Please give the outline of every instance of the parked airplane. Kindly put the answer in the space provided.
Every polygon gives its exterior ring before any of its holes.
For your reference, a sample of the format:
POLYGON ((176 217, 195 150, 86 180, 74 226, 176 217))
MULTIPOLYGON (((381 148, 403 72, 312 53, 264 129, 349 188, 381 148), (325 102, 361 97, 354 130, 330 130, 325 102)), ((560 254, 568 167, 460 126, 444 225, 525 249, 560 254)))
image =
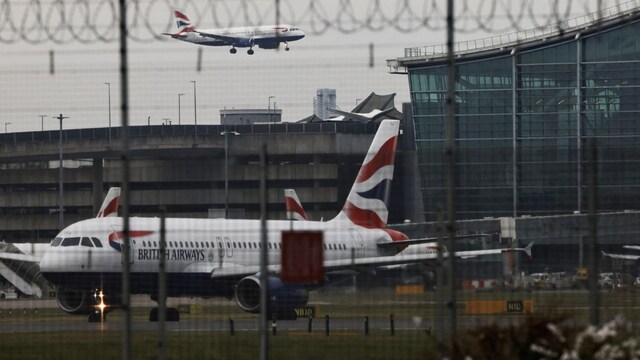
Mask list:
MULTIPOLYGON (((292 220, 307 221, 308 217, 298 196, 294 189, 284 189, 287 214, 287 219, 292 220)), ((402 255, 411 255, 433 253, 437 254, 437 238, 433 237, 421 239, 422 243, 413 245, 408 247, 402 251, 402 255)), ((465 258, 487 255, 494 255, 504 252, 500 249, 490 249, 486 250, 477 250, 466 256, 465 258)), ((487 234, 466 234, 456 236, 457 239, 466 238, 480 238, 490 236, 487 234)), ((531 250, 534 242, 531 242, 522 250, 531 258, 531 250)), ((443 247, 443 256, 447 257, 447 251, 446 247, 443 247)), ((400 267, 405 264, 395 265, 389 267, 400 267)))
MULTIPOLYGON (((282 283, 279 274, 282 230, 322 231, 324 244, 324 268, 327 275, 333 271, 399 264, 433 261, 438 256, 434 253, 408 255, 396 254, 409 245, 424 243, 424 239, 410 239, 403 233, 387 228, 386 198, 393 172, 399 120, 386 120, 381 123, 343 208, 335 219, 327 222, 274 220, 267 221, 269 275, 269 313, 288 318, 295 308, 307 304, 308 291, 323 284, 316 284, 310 287, 282 283)), ((123 229, 123 219, 118 217, 101 217, 78 222, 67 227, 53 240, 40 262, 41 273, 55 286, 58 305, 64 312, 94 316, 99 294, 103 295, 107 304, 118 306, 121 287, 121 265, 124 246, 130 247, 130 288, 133 294, 149 294, 157 300, 159 259, 160 218, 130 217, 129 241, 127 246, 123 229)), ((194 297, 233 296, 241 310, 253 313, 259 312, 259 296, 261 289, 259 271, 261 220, 248 220, 169 218, 166 222, 166 292, 168 297, 190 296, 194 297)), ((466 257, 494 250, 456 252, 456 257, 466 257)), ((179 320, 177 309, 168 309, 167 320, 179 320)), ((149 315, 152 320, 157 317, 157 308, 149 315)), ((497 251, 529 251, 518 248, 497 251)))
POLYGON ((230 53, 234 54, 237 52, 236 47, 244 48, 248 47, 247 54, 251 55, 254 54, 253 46, 257 46, 265 49, 274 49, 279 47, 281 42, 285 44, 285 50, 289 52, 289 47, 288 42, 302 39, 305 35, 303 31, 296 27, 284 24, 280 25, 275 25, 251 27, 242 27, 207 29, 196 29, 192 24, 189 18, 181 12, 176 10, 174 14, 178 30, 176 33, 162 33, 182 41, 203 45, 212 46, 231 46, 230 53))

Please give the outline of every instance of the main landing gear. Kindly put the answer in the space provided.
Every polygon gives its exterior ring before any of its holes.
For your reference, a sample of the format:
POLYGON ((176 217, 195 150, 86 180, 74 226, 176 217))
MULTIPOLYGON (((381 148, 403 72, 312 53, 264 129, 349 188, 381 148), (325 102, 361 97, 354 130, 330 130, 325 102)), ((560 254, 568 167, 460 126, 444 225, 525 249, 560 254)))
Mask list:
POLYGON ((237 53, 237 49, 236 49, 233 47, 229 50, 231 54, 233 54, 237 53))
POLYGON ((288 43, 285 42, 285 49, 284 47, 285 51, 289 51, 290 49, 288 43))
POLYGON ((247 49, 247 54, 249 55, 253 55, 254 53, 254 51, 251 47, 248 51, 247 49))

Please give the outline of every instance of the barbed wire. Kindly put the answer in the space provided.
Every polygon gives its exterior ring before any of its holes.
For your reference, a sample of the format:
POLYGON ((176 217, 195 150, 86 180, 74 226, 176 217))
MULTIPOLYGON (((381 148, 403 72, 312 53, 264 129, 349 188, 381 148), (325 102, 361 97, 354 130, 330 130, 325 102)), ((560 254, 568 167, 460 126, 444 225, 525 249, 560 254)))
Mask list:
MULTIPOLYGON (((280 0, 280 23, 296 24, 310 34, 322 35, 332 30, 345 34, 352 34, 364 31, 379 32, 390 28, 402 33, 410 33, 422 30, 441 31, 445 28, 446 0, 280 0)), ((36 44, 51 42, 55 44, 113 42, 118 39, 118 0, 0 0, 0 43, 9 44, 21 42, 36 44)), ((264 25, 276 22, 276 2, 272 0, 131 0, 127 2, 128 8, 128 36, 134 42, 151 42, 168 39, 161 33, 175 31, 172 10, 179 9, 190 15, 193 23, 203 28, 264 25)), ((624 8, 638 5, 639 0, 627 1, 619 0, 461 0, 456 0, 456 31, 464 33, 482 32, 489 33, 502 33, 508 31, 519 31, 525 28, 550 26, 574 16, 597 16, 598 6, 624 8)))

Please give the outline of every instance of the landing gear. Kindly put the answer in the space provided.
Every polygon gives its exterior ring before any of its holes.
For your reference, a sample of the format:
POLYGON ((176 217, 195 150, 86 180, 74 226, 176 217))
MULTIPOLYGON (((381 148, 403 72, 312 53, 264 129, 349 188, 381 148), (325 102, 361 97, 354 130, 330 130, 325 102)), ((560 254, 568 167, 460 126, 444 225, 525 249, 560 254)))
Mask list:
POLYGON ((100 313, 99 309, 88 314, 88 322, 91 323, 102 322, 106 322, 107 320, 106 314, 101 315, 101 311, 100 313))
MULTIPOLYGON (((179 322, 180 318, 180 316, 179 311, 175 308, 166 308, 165 313, 165 320, 168 322, 179 322)), ((149 321, 152 322, 156 322, 158 321, 158 317, 159 309, 155 307, 151 309, 149 316, 149 321)))
POLYGON ((231 54, 233 54, 237 53, 237 49, 236 49, 232 47, 229 51, 230 51, 231 54))
POLYGON ((285 43, 285 51, 289 51, 290 49, 288 43, 285 43))
POLYGON ((250 48, 247 52, 248 55, 252 55, 254 54, 254 50, 250 48))

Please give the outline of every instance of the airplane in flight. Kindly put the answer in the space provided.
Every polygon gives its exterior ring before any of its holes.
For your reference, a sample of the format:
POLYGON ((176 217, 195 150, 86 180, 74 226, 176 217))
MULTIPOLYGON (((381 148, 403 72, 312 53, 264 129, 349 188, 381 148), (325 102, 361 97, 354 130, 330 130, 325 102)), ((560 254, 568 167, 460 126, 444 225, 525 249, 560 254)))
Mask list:
POLYGON ((294 41, 304 38, 305 34, 302 30, 294 26, 285 24, 251 27, 242 27, 207 29, 198 29, 193 26, 188 16, 179 11, 175 10, 174 15, 177 25, 178 30, 174 33, 162 33, 175 39, 200 45, 213 46, 230 46, 230 53, 235 54, 238 48, 249 48, 246 53, 253 56, 254 52, 253 47, 257 46, 264 49, 274 49, 279 48, 281 43, 284 43, 286 52, 290 50, 288 43, 294 41))
MULTIPOLYGON (((310 285, 298 285, 283 282, 280 277, 281 236, 283 231, 321 231, 323 235, 323 264, 325 274, 388 265, 427 262, 437 259, 437 253, 401 254, 404 248, 425 242, 425 239, 410 239, 403 233, 387 228, 388 212, 386 202, 393 174, 399 124, 398 120, 383 120, 380 125, 344 205, 336 218, 326 222, 312 221, 266 220, 268 247, 260 247, 261 220, 214 219, 198 218, 166 218, 166 297, 208 297, 219 296, 234 297, 239 308, 250 313, 260 313, 259 295, 262 290, 259 275, 261 250, 267 251, 269 276, 268 285, 269 297, 268 312, 282 319, 291 317, 297 307, 307 305, 308 291, 327 285, 327 281, 310 285)), ((129 242, 125 240, 123 218, 108 216, 80 221, 65 228, 51 242, 39 262, 42 275, 55 286, 57 303, 63 311, 73 314, 89 314, 89 321, 96 321, 96 308, 105 304, 112 309, 119 307, 122 277, 121 271, 124 247, 129 245, 130 287, 132 294, 146 294, 158 300, 158 282, 160 230, 160 219, 147 217, 130 217, 129 222, 129 242)), ((520 251, 531 252, 529 248, 520 248, 455 252, 455 256, 464 258, 483 254, 520 251)), ((176 308, 167 308, 167 321, 179 321, 179 314, 176 308)), ((150 312, 150 320, 157 320, 157 307, 150 312)))

